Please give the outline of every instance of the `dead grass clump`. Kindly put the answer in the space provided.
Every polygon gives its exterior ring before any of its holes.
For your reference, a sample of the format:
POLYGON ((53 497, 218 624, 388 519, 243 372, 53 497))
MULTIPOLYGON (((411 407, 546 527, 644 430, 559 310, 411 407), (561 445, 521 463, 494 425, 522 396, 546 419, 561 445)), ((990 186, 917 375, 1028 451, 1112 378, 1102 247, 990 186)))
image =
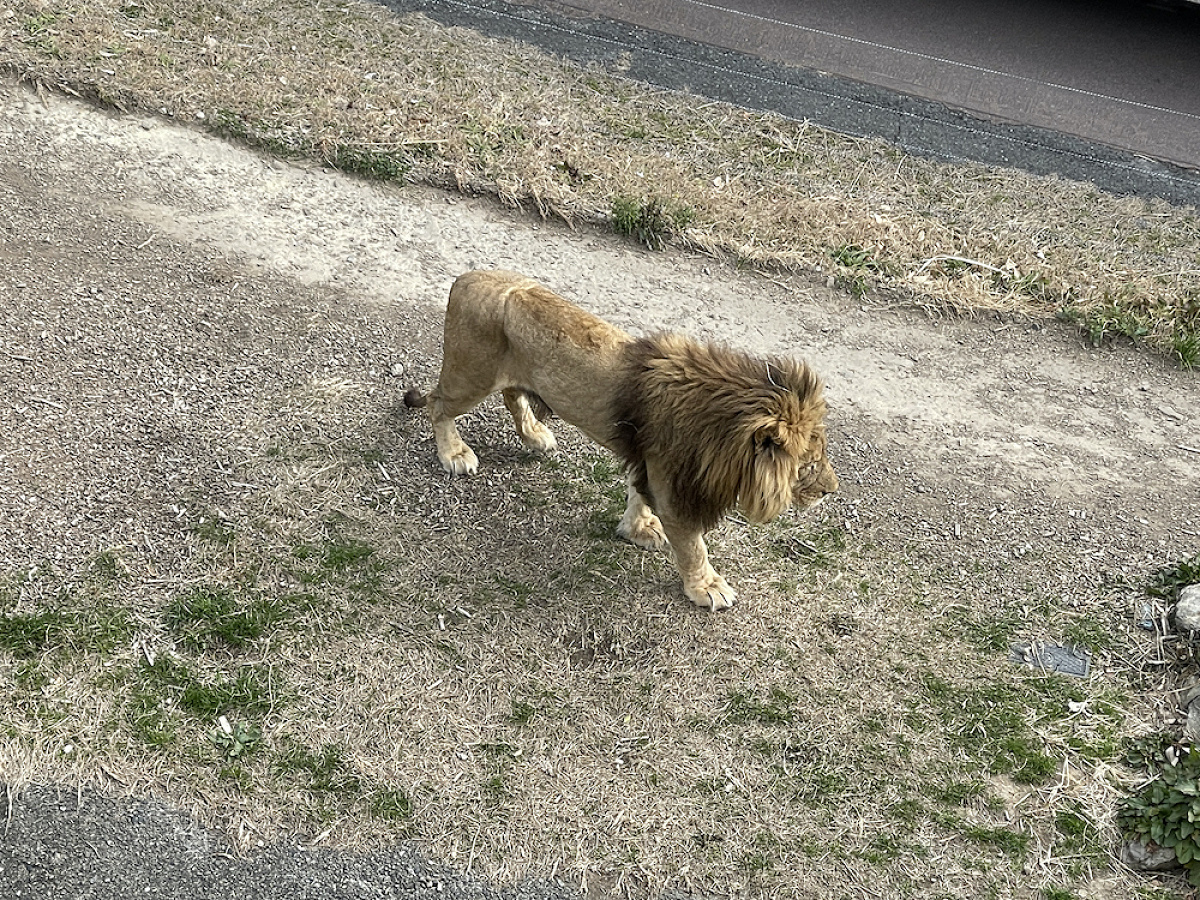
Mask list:
POLYGON ((371 4, 188 3, 129 4, 112 1, 81 4, 17 3, 3 25, 11 38, 0 52, 0 64, 24 78, 123 108, 156 111, 284 154, 312 156, 364 176, 426 183, 486 194, 569 221, 609 222, 615 197, 668 206, 688 216, 670 239, 757 265, 830 272, 855 293, 883 285, 934 305, 1064 314, 1080 323, 1095 342, 1122 335, 1161 348, 1189 366, 1197 362, 1196 260, 1200 247, 1200 221, 1192 209, 1105 194, 1090 186, 967 164, 941 164, 911 157, 879 141, 848 138, 810 125, 654 90, 564 63, 526 47, 435 24, 418 15, 397 17, 371 4), (846 247, 865 249, 873 266, 849 266, 830 257, 846 247))

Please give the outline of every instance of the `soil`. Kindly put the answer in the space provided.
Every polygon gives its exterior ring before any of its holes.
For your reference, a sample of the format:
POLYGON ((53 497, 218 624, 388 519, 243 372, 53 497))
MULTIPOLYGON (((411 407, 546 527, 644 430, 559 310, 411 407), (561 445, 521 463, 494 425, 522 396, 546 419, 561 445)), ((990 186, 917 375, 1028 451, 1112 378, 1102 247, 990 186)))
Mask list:
MULTIPOLYGON (((1160 357, 1125 347, 1095 350, 1057 321, 985 316, 968 319, 850 297, 829 287, 822 272, 798 277, 739 271, 711 258, 671 251, 652 253, 610 234, 549 224, 479 198, 359 181, 313 166, 268 158, 161 119, 110 115, 79 103, 0 82, 0 373, 6 397, 0 414, 0 568, 13 573, 45 560, 71 566, 115 544, 136 546, 168 568, 175 521, 191 497, 219 509, 244 488, 227 475, 263 437, 258 421, 292 402, 298 383, 359 388, 384 438, 411 443, 413 465, 435 477, 426 423, 400 410, 404 388, 433 379, 440 352, 440 314, 452 278, 474 266, 519 269, 631 332, 672 329, 762 352, 801 355, 825 377, 831 406, 829 448, 843 485, 833 509, 897 554, 918 550, 930 571, 964 571, 965 560, 991 555, 1018 560, 1036 546, 1046 551, 1024 574, 1068 605, 1089 607, 1103 578, 1135 581, 1200 549, 1200 381, 1160 357)), ((1132 634, 1138 611, 1131 604, 1112 613, 1132 634)), ((1016 590, 1015 576, 1007 575, 982 593, 1016 590)))

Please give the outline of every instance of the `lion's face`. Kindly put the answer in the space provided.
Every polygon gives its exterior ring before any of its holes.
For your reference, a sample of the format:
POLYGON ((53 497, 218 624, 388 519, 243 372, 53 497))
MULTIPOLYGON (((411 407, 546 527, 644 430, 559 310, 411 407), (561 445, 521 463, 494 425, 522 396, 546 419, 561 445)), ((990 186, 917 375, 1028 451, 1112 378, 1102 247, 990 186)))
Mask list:
POLYGON ((798 470, 792 496, 792 506, 799 511, 814 507, 822 501, 827 494, 835 492, 839 486, 838 478, 827 458, 825 433, 822 428, 819 434, 814 434, 807 460, 802 462, 798 470))
POLYGON ((790 506, 798 510, 809 509, 838 487, 837 477, 827 459, 824 420, 826 408, 819 383, 813 376, 803 381, 794 377, 789 380, 801 387, 775 393, 771 415, 756 428, 739 499, 743 511, 751 521, 762 524, 770 521, 790 506))

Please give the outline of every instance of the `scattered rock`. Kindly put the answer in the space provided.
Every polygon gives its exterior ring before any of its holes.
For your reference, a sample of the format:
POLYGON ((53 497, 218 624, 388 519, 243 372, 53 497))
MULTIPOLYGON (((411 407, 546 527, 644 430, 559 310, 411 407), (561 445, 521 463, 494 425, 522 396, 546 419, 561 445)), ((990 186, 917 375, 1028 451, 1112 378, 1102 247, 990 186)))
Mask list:
POLYGON ((1158 872, 1167 871, 1177 868, 1179 864, 1173 849, 1160 846, 1152 842, 1146 843, 1134 840, 1127 840, 1121 845, 1120 855, 1121 861, 1131 868, 1139 871, 1158 872))
POLYGON ((390 367, 390 374, 394 377, 399 377, 403 376, 406 370, 402 362, 393 362, 390 367))
POLYGON ((1082 678, 1087 677, 1090 667, 1090 656, 1086 650, 1081 648, 1036 641, 1031 643, 1015 644, 1010 647, 1009 660, 1045 670, 1082 678))
POLYGON ((1182 589, 1175 610, 1175 618, 1176 628, 1181 631, 1191 632, 1200 631, 1200 584, 1193 584, 1182 589))

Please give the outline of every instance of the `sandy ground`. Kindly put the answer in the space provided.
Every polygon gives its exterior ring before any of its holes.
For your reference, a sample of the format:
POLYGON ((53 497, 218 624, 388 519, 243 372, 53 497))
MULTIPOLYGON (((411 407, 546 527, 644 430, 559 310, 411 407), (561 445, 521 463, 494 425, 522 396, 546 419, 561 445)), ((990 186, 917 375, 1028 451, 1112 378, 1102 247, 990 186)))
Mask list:
MULTIPOLYGON (((965 321, 874 307, 828 291, 820 281, 739 274, 706 258, 649 253, 611 236, 539 223, 481 200, 363 183, 319 169, 271 160, 163 122, 102 114, 86 106, 6 87, 3 96, 3 188, 10 197, 58 198, 82 220, 57 222, 62 235, 93 235, 116 224, 133 229, 165 269, 180 246, 227 263, 233 283, 267 275, 338 290, 343 303, 393 329, 418 320, 420 340, 394 347, 394 360, 429 371, 428 342, 438 331, 435 319, 453 277, 472 267, 507 267, 531 274, 582 305, 632 330, 677 329, 754 349, 806 357, 826 378, 836 433, 873 444, 910 467, 913 476, 944 487, 965 505, 986 509, 1015 496, 1036 497, 1128 523, 1125 538, 1135 542, 1180 535, 1195 539, 1200 501, 1200 441, 1192 416, 1200 406, 1197 379, 1154 356, 1125 349, 1096 353, 1058 324, 1020 320, 965 321)), ((64 283, 86 260, 36 243, 16 219, 4 223, 5 291, 18 296, 50 271, 64 283)), ((88 258, 75 282, 86 291, 95 268, 133 279, 131 249, 118 242, 102 259, 88 258)), ((10 337, 20 323, 9 320, 9 358, 31 349, 10 337)), ((860 468, 842 466, 852 484, 860 468)), ((9 445, 5 456, 11 463, 20 446, 9 445)))
MULTIPOLYGON (((79 561, 114 541, 150 544, 181 492, 234 490, 219 477, 239 451, 205 423, 245 402, 248 422, 262 393, 239 395, 238 378, 276 385, 278 397, 305 378, 352 379, 364 385, 383 416, 396 407, 410 379, 427 380, 436 372, 441 308, 452 278, 471 267, 517 268, 629 330, 676 329, 760 351, 802 355, 827 378, 832 456, 845 485, 838 502, 900 551, 918 537, 933 566, 991 552, 1019 558, 1032 544, 1052 545, 1064 571, 1030 571, 1030 577, 1063 580, 1064 603, 1088 593, 1089 572, 1116 572, 1135 580, 1200 548, 1200 381, 1158 357, 1123 348, 1097 353, 1057 322, 991 318, 962 320, 853 300, 826 287, 820 272, 810 279, 742 273, 711 259, 671 252, 651 253, 611 235, 544 224, 480 199, 365 183, 313 167, 272 160, 161 120, 108 115, 81 104, 0 83, 0 374, 6 399, 0 413, 0 566, 12 571, 41 558, 79 561)), ((421 466, 430 469, 431 442, 424 440, 421 466)))

